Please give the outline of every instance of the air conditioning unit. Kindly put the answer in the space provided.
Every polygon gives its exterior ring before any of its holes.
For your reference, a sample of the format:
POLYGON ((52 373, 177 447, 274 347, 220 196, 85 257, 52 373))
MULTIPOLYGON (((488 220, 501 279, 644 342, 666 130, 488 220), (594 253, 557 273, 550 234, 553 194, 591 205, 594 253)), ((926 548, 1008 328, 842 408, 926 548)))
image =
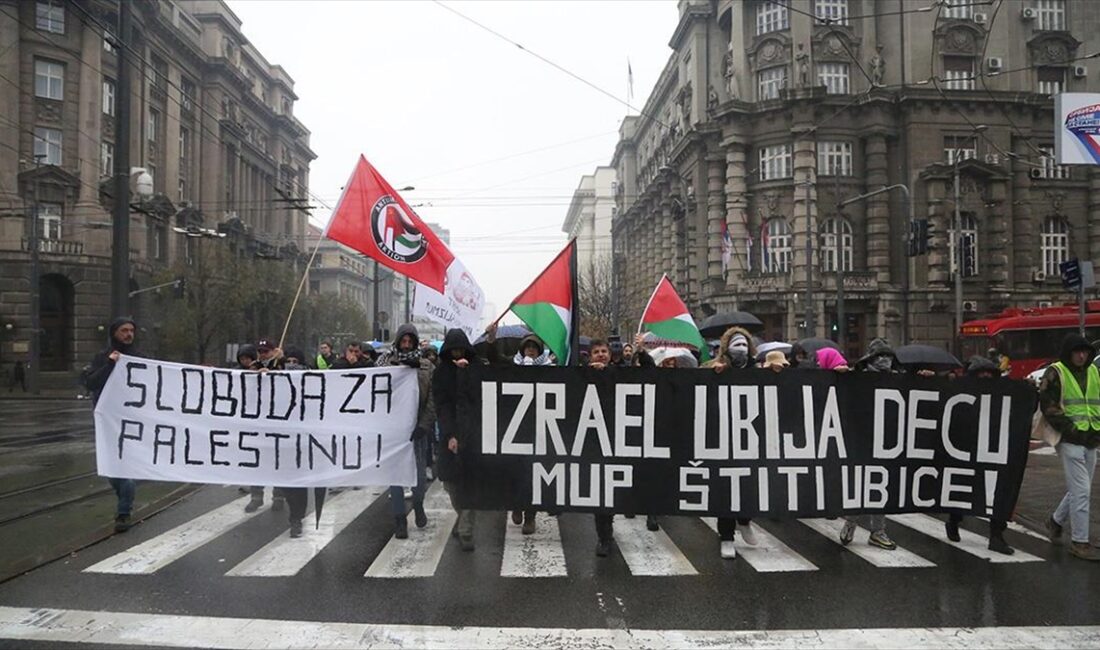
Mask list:
POLYGON ((968 300, 963 302, 963 312, 977 312, 977 301, 968 300))
POLYGON ((1053 302, 1051 301, 1039 301, 1037 306, 1041 309, 1044 309, 1053 307, 1053 302))
POLYGON ((1038 167, 1034 167, 1029 170, 1029 174, 1032 179, 1040 179, 1044 178, 1044 170, 1038 167))
POLYGON ((999 165, 1000 161, 1000 155, 996 153, 987 153, 984 157, 985 163, 993 165, 999 165))
POLYGON ((1074 67, 1074 78, 1083 78, 1087 76, 1088 72, 1087 66, 1079 65, 1074 67))
POLYGON ((1047 274, 1044 270, 1036 269, 1032 271, 1032 281, 1036 283, 1044 282, 1047 278, 1047 274))
POLYGON ((1035 19, 1036 15, 1036 10, 1032 7, 1023 7, 1021 11, 1021 19, 1027 21, 1035 19))
POLYGON ((984 13, 974 13, 973 18, 974 22, 979 24, 983 24, 987 23, 988 19, 988 15, 984 13))
POLYGON ((992 72, 996 72, 1002 70, 1003 66, 1003 57, 989 57, 987 60, 987 66, 988 70, 992 72))

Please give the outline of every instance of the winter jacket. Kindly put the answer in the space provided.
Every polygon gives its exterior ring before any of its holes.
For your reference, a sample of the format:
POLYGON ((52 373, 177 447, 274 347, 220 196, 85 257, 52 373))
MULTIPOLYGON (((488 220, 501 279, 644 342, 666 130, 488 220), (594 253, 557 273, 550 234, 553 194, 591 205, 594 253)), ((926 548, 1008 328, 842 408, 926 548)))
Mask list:
POLYGON ((434 367, 430 361, 422 356, 419 347, 419 335, 417 329, 411 324, 404 324, 397 329, 392 351, 379 360, 378 366, 400 366, 413 367, 417 369, 419 392, 419 403, 417 424, 418 434, 426 436, 436 427, 436 414, 435 405, 432 398, 432 378, 434 367), (404 353, 399 352, 399 343, 405 335, 410 335, 413 339, 413 347, 411 352, 404 353))
POLYGON ((719 363, 725 364, 731 368, 737 369, 732 362, 728 351, 729 343, 735 335, 740 334, 744 336, 748 342, 748 349, 747 364, 744 368, 751 368, 756 366, 756 357, 757 355, 755 343, 750 333, 746 329, 734 326, 725 331, 720 339, 719 349, 717 355, 712 359, 705 363, 703 367, 708 368, 712 367, 719 363))
MULTIPOLYGON (((1062 441, 1094 448, 1100 445, 1100 432, 1078 430, 1062 408, 1062 387, 1061 377, 1057 368, 1051 366, 1046 370, 1040 383, 1039 394, 1040 409, 1050 426, 1060 433, 1062 441)), ((1070 369, 1072 374, 1084 392, 1087 382, 1087 365, 1083 368, 1076 368, 1072 366, 1070 358, 1073 351, 1079 349, 1086 349, 1090 351, 1089 360, 1095 359, 1096 351, 1079 333, 1065 336, 1059 360, 1070 369)))
POLYGON ((118 318, 111 323, 108 330, 108 346, 93 358, 90 369, 85 380, 85 387, 91 392, 93 403, 97 402, 100 394, 115 366, 115 362, 109 358, 110 354, 115 351, 132 356, 141 356, 133 344, 125 345, 115 339, 115 333, 123 324, 134 324, 134 320, 127 318, 118 318))
POLYGON ((476 352, 463 331, 457 328, 447 331, 439 356, 441 365, 435 370, 432 380, 432 396, 440 431, 440 439, 445 444, 451 438, 458 438, 462 443, 462 435, 458 426, 456 409, 458 398, 458 373, 460 369, 455 365, 451 350, 463 350, 464 356, 471 364, 479 363, 476 352))

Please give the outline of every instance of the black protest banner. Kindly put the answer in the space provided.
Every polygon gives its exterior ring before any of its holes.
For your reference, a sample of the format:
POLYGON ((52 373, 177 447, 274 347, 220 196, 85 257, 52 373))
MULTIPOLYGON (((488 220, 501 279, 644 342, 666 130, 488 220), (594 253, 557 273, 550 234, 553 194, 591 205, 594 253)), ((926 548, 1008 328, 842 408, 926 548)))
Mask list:
POLYGON ((847 514, 952 511, 1007 518, 1015 506, 1027 458, 1030 421, 1037 402, 1034 389, 1018 381, 962 378, 955 381, 873 373, 743 370, 719 374, 706 369, 477 368, 460 373, 459 413, 462 464, 461 501, 465 507, 496 510, 529 505, 545 510, 658 514, 836 516, 847 514))

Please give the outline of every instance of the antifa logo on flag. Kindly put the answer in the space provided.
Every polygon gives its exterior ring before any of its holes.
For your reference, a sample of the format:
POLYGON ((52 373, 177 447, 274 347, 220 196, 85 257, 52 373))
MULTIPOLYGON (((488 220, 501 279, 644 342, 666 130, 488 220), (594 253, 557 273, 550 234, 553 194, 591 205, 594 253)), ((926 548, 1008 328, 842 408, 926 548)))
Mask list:
POLYGON ((394 198, 388 194, 380 197, 371 208, 371 231, 378 249, 385 255, 394 261, 406 263, 413 263, 424 257, 427 252, 427 244, 421 232, 394 198))

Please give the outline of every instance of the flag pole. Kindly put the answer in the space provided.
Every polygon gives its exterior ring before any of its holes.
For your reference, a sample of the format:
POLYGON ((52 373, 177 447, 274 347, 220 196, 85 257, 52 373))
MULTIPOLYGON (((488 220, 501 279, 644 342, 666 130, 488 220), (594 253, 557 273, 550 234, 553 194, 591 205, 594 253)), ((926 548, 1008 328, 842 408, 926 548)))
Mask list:
POLYGON ((290 323, 309 273, 313 266, 314 260, 319 250, 319 246, 324 238, 322 234, 318 239, 313 251, 307 263, 306 268, 299 283, 280 337, 278 347, 282 349, 290 323))
POLYGON ((569 358, 566 364, 573 365, 580 360, 579 329, 579 315, 580 309, 577 267, 576 238, 569 240, 567 247, 570 251, 570 262, 571 304, 570 317, 569 358))

